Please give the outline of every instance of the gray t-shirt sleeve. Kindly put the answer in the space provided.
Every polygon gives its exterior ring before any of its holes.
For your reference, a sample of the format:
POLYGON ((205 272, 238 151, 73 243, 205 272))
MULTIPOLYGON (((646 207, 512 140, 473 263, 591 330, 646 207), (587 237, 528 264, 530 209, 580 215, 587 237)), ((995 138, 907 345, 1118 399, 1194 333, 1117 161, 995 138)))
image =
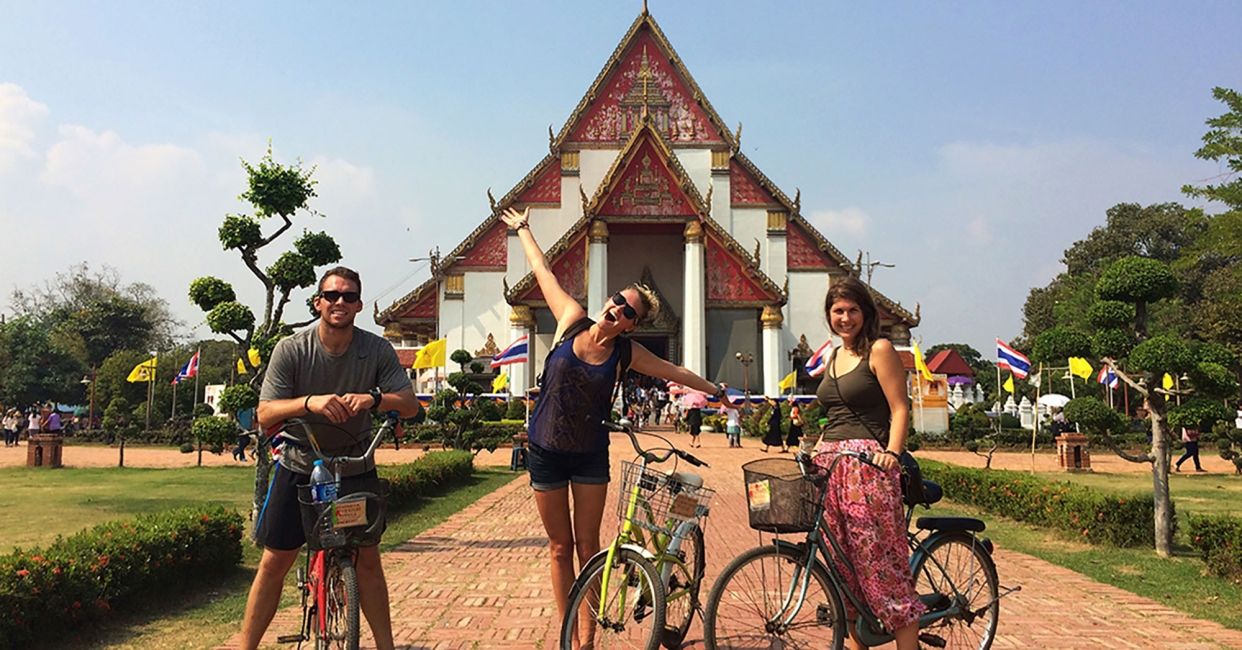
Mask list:
POLYGON ((379 350, 377 373, 377 385, 383 393, 393 393, 401 391, 412 387, 409 376, 399 360, 393 347, 381 339, 379 350))
POLYGON ((291 339, 286 338, 278 342, 268 363, 260 393, 260 401, 287 399, 299 396, 294 393, 296 376, 295 348, 291 339))

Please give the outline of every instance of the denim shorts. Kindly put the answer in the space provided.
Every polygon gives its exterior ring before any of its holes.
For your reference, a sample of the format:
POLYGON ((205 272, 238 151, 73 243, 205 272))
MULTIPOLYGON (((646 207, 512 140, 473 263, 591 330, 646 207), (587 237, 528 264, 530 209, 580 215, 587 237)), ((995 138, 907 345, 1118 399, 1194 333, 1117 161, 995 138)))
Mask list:
POLYGON ((562 452, 546 449, 530 443, 527 463, 531 486, 537 491, 549 491, 567 487, 570 483, 591 484, 607 484, 610 480, 609 452, 607 448, 596 452, 578 453, 562 452))

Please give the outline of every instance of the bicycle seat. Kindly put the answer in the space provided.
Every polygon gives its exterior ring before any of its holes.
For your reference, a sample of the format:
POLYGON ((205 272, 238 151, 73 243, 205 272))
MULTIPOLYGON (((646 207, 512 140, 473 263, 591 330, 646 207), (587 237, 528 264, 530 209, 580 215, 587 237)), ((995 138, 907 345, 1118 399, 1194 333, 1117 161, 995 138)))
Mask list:
POLYGON ((671 479, 679 482, 688 487, 697 488, 702 487, 704 483, 702 477, 695 473, 684 471, 669 471, 666 475, 671 479))
POLYGON ((919 517, 915 522, 916 527, 923 530, 936 531, 958 531, 981 532, 986 528, 985 522, 978 519, 963 517, 919 517))

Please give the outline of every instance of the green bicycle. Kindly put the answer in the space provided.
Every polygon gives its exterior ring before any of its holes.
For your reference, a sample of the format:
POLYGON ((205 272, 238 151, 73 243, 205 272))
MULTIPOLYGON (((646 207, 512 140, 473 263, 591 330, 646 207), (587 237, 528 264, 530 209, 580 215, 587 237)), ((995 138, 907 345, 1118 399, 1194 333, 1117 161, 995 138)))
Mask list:
POLYGON ((560 645, 564 650, 572 650, 575 640, 593 640, 595 648, 613 647, 655 649, 661 644, 670 649, 680 647, 696 611, 702 611, 698 596, 705 572, 702 520, 709 514, 708 504, 715 491, 703 487, 701 476, 681 471, 660 472, 649 468, 676 456, 697 467, 708 464, 659 437, 668 446, 643 450, 626 419, 618 424, 604 423, 612 431, 627 433, 637 454, 636 462, 624 462, 618 511, 621 523, 620 531, 610 544, 587 562, 573 584, 561 628, 560 645))

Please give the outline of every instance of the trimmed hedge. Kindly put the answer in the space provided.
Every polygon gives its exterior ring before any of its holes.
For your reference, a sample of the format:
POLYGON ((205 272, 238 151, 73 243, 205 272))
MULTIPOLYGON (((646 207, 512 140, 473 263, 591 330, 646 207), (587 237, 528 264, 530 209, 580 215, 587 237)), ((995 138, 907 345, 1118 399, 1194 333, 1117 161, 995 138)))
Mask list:
POLYGON ((130 520, 105 523, 56 541, 46 548, 20 549, 0 558, 0 647, 24 647, 36 639, 47 641, 50 635, 67 632, 82 623, 106 617, 112 609, 123 609, 136 595, 172 584, 192 584, 220 574, 238 565, 242 558, 241 538, 244 522, 241 515, 218 506, 186 508, 140 516, 130 520))
POLYGON ((1189 515, 1186 521, 1191 545, 1201 553, 1210 573, 1227 578, 1242 579, 1242 519, 1224 515, 1189 515))
POLYGON ((1048 481, 1022 472, 971 469, 921 459, 920 464, 925 477, 942 485, 946 498, 978 507, 992 513, 1018 520, 1063 531, 1090 543, 1129 547, 1153 545, 1154 537, 1154 506, 1151 494, 1126 494, 1105 492, 1063 481, 1048 481))
POLYGON ((402 508, 422 497, 442 492, 447 487, 464 481, 472 476, 474 470, 473 463, 474 455, 466 450, 432 452, 410 463, 396 466, 380 466, 380 475, 390 482, 389 508, 402 508))

